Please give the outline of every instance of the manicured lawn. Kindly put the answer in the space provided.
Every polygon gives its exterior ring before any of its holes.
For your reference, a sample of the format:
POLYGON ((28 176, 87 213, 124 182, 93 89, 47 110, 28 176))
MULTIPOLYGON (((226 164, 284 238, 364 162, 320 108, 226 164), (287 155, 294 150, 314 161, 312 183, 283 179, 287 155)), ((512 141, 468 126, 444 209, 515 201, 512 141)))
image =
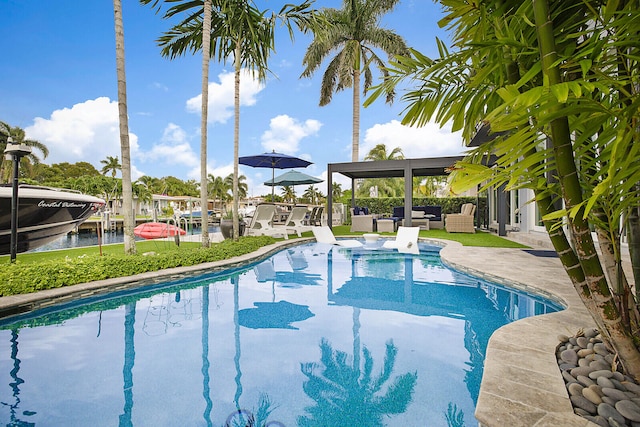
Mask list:
MULTIPOLYGON (((448 240, 459 242, 465 246, 495 247, 512 248, 527 248, 528 246, 523 245, 487 232, 479 231, 473 234, 467 233, 449 233, 443 229, 432 229, 430 230, 421 230, 419 236, 423 238, 430 238, 448 240)), ((335 236, 356 235, 361 235, 364 233, 351 233, 349 224, 341 226, 334 226, 333 231, 335 236)), ((378 233, 382 236, 392 236, 396 233, 378 233)))
MULTIPOLYGON (((431 230, 421 230, 419 236, 426 238, 433 238, 456 241, 466 246, 521 248, 526 248, 527 246, 520 244, 487 232, 478 232, 474 234, 458 233, 449 233, 445 230, 433 229, 431 230)), ((17 259, 22 263, 26 264, 58 259, 73 258, 85 255, 96 255, 100 254, 100 248, 96 246, 77 248, 53 251, 48 251, 18 254, 17 259)), ((138 241, 136 244, 137 252, 141 254, 147 252, 166 253, 164 252, 178 251, 190 248, 199 247, 200 243, 182 242, 179 247, 170 241, 138 241)), ((359 236, 364 233, 351 233, 349 225, 333 226, 333 231, 336 236, 359 236)), ((102 245, 102 254, 122 254, 124 250, 123 244, 102 245)), ((9 255, 0 257, 0 263, 9 262, 9 255)), ((303 233, 303 237, 313 237, 312 232, 303 233)), ((383 236, 393 236, 395 233, 379 233, 383 236)))
MULTIPOLYGON (((227 239, 220 243, 215 243, 208 249, 201 248, 199 243, 183 242, 178 246, 172 241, 165 240, 136 242, 138 256, 125 256, 123 244, 77 248, 64 250, 18 254, 17 263, 11 264, 8 256, 0 257, 0 296, 23 294, 48 289, 118 277, 126 277, 142 273, 176 267, 199 265, 205 262, 218 261, 253 252, 280 239, 275 239, 269 236, 242 237, 237 243, 227 239)), ((521 248, 527 247, 489 233, 479 232, 474 234, 448 233, 444 230, 426 230, 420 232, 420 237, 454 240, 468 246, 503 247, 521 248)), ((334 226, 334 235, 339 236, 346 235, 357 236, 364 233, 349 233, 350 226, 334 226)), ((312 237, 312 232, 303 233, 303 237, 312 237)), ((392 238, 393 233, 380 233, 392 238)))
MULTIPOLYGON (((101 252, 98 246, 83 247, 59 250, 26 253, 18 254, 16 259, 25 264, 58 259, 72 258, 89 255, 99 255, 101 252)), ((163 253, 166 252, 177 251, 200 246, 200 243, 186 242, 182 242, 178 247, 174 242, 166 241, 137 241, 136 246, 138 254, 149 252, 163 253)), ((124 244, 111 244, 102 246, 102 254, 124 254, 124 244)), ((9 262, 9 255, 0 257, 0 263, 9 262)))

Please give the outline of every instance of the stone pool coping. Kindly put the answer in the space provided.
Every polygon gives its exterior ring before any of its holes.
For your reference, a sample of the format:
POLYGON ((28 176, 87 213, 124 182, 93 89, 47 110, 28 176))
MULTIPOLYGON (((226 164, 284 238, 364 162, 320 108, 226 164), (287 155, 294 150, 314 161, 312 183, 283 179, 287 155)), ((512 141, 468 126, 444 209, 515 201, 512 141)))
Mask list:
POLYGON ((559 342, 557 337, 560 333, 571 337, 581 328, 596 327, 594 322, 572 285, 558 258, 541 257, 532 255, 520 249, 504 248, 464 247, 460 243, 447 241, 441 251, 442 261, 452 267, 497 282, 547 296, 562 303, 567 308, 560 312, 526 318, 503 326, 492 334, 488 344, 482 381, 475 415, 481 427, 558 427, 585 427, 596 425, 575 414, 555 357, 555 350, 559 342))
POLYGON ((70 301, 77 299, 106 294, 111 292, 135 289, 168 280, 177 279, 186 274, 197 273, 211 273, 231 268, 240 267, 249 263, 258 262, 285 248, 316 240, 313 238, 298 238, 278 242, 262 247, 255 251, 250 253, 223 260, 199 264, 193 266, 179 267, 129 276, 102 280, 25 294, 0 297, 0 319, 48 307, 53 305, 70 301))
MULTIPOLYGON (((553 427, 585 427, 595 425, 574 414, 555 357, 558 334, 574 335, 579 328, 595 327, 593 321, 576 293, 558 259, 538 257, 518 249, 504 248, 466 247, 456 242, 433 239, 425 239, 443 247, 441 254, 442 260, 451 267, 494 281, 543 295, 560 302, 568 308, 561 312, 527 318, 504 326, 493 333, 488 344, 483 376, 475 415, 482 427, 553 427)), ((282 249, 316 239, 310 238, 296 238, 263 247, 254 252, 226 260, 185 267, 181 267, 53 289, 30 294, 0 297, 0 318, 14 315, 72 300, 122 290, 133 289, 194 272, 213 272, 259 261, 282 249)))

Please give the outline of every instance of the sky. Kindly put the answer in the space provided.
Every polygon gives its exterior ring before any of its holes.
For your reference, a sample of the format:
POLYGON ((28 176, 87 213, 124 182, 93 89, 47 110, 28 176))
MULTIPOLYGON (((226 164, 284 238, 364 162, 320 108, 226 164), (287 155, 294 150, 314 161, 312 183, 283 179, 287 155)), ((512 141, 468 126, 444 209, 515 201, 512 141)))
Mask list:
MULTIPOLYGON (((100 170, 107 155, 121 159, 119 136, 113 7, 112 0, 0 0, 0 52, 4 53, 0 66, 0 121, 23 128, 27 137, 44 143, 50 151, 46 164, 87 161, 100 170)), ((175 22, 164 20, 149 7, 132 0, 122 0, 124 29, 128 109, 133 181, 146 174, 157 178, 172 176, 185 180, 200 180, 201 55, 188 54, 172 60, 162 57, 156 39, 175 22)), ((292 42, 285 27, 278 27, 274 52, 269 60, 270 73, 265 82, 255 81, 247 72, 241 80, 240 138, 239 155, 244 156, 274 151, 303 158, 314 163, 298 171, 326 180, 315 186, 326 196, 327 163, 351 162, 352 106, 350 89, 334 95, 330 104, 319 107, 320 84, 327 62, 310 78, 301 78, 303 56, 313 37, 297 32, 292 42)), ((464 150, 461 135, 435 123, 414 129, 400 124, 407 104, 401 101, 401 90, 391 106, 380 99, 370 106, 361 109, 360 160, 377 144, 385 144, 388 151, 399 146, 406 158, 437 157, 461 154, 464 150)), ((233 64, 212 61, 210 65, 207 173, 224 177, 233 172, 233 64)), ((405 39, 408 45, 429 56, 436 56, 436 37, 448 38, 436 23, 443 16, 439 5, 429 0, 401 0, 395 9, 382 19, 380 26, 394 31, 405 39)), ((271 188, 262 184, 271 178, 271 170, 240 165, 240 173, 246 176, 250 197, 271 194, 271 188)), ((259 8, 275 11, 290 1, 257 0, 259 8)), ((343 0, 316 0, 315 7, 341 8, 343 0)), ((351 185, 348 180, 337 174, 332 178, 346 189, 351 185)), ((287 170, 276 170, 276 176, 287 170)))

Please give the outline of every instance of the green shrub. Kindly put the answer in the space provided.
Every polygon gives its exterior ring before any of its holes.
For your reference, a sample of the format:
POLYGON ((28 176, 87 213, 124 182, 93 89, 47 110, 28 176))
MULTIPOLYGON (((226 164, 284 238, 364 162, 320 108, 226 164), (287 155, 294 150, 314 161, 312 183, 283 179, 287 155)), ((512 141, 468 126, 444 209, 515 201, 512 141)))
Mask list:
POLYGON ((261 247, 274 243, 277 240, 269 236, 252 236, 250 237, 241 237, 239 241, 227 240, 213 245, 207 249, 200 247, 179 249, 147 256, 140 254, 136 255, 112 254, 102 256, 96 255, 89 255, 81 257, 47 261, 31 264, 21 264, 19 260, 12 264, 7 264, 0 266, 0 296, 22 294, 105 279, 129 276, 142 273, 177 267, 197 265, 202 263, 223 260, 255 251, 261 247))

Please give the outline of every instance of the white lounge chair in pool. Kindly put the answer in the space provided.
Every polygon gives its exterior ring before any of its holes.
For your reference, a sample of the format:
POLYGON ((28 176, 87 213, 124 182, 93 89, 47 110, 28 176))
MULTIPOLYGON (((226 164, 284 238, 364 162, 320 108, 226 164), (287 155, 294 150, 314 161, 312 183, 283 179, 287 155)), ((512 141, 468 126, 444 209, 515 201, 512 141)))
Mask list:
POLYGON ((308 263, 304 254, 301 250, 288 249, 286 253, 288 261, 290 265, 294 271, 303 270, 308 267, 308 263))
POLYGON ((420 229, 420 227, 411 227, 399 226, 398 229, 395 240, 388 240, 383 243, 383 248, 392 249, 396 249, 402 253, 411 253, 418 254, 419 250, 417 242, 420 229))
POLYGON ((271 259, 262 262, 254 266, 253 268, 256 278, 259 283, 263 283, 268 281, 272 281, 276 279, 276 273, 273 265, 273 261, 271 259))
POLYGON ((318 243, 322 243, 336 245, 349 248, 362 247, 363 243, 357 240, 353 240, 343 239, 337 240, 329 226, 315 226, 311 228, 315 238, 318 243))
POLYGON ((268 235, 276 237, 277 236, 282 236, 286 239, 288 239, 287 230, 283 227, 277 227, 273 226, 273 221, 276 214, 276 209, 275 205, 262 204, 257 206, 250 225, 245 229, 245 235, 250 236, 268 235))

